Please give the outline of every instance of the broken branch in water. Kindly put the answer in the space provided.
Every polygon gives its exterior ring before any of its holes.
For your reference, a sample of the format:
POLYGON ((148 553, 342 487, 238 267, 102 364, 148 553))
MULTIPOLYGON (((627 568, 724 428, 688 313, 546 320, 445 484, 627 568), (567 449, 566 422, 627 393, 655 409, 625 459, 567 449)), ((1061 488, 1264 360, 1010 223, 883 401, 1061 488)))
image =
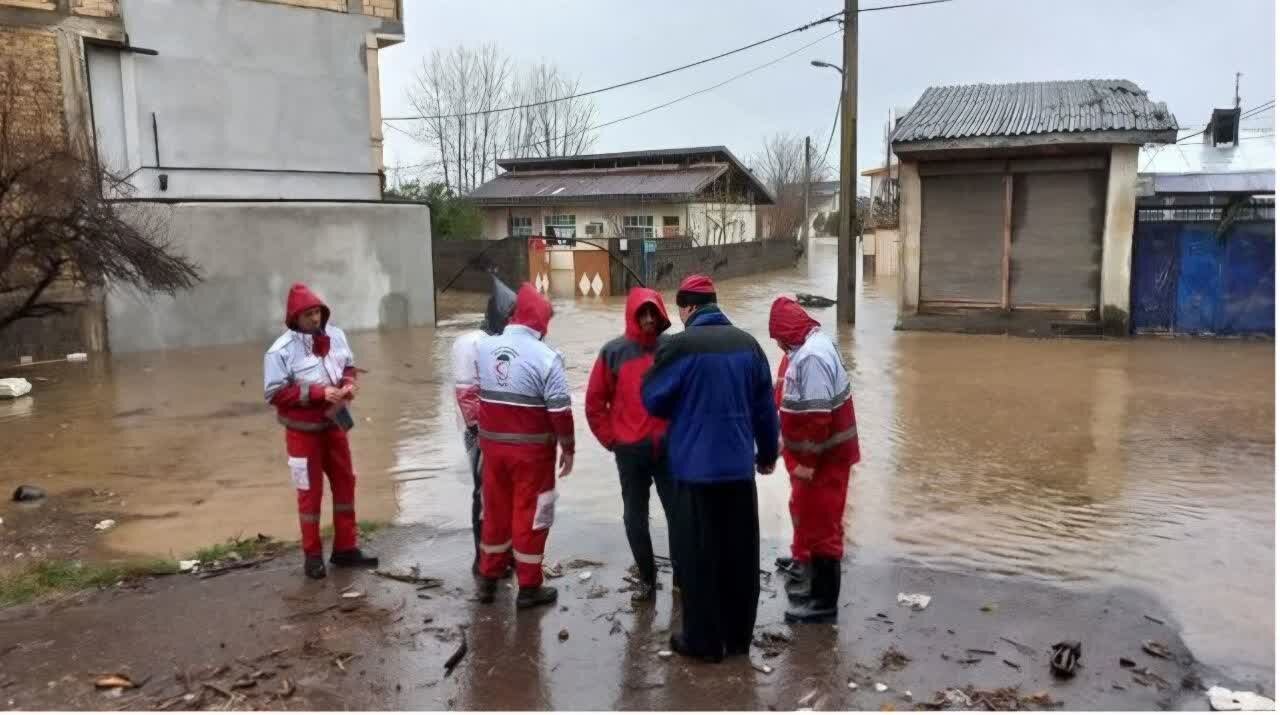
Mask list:
POLYGON ((461 637, 461 643, 455 651, 444 664, 444 668, 446 676, 450 675, 455 668, 462 660, 468 652, 468 643, 465 628, 460 627, 461 637))

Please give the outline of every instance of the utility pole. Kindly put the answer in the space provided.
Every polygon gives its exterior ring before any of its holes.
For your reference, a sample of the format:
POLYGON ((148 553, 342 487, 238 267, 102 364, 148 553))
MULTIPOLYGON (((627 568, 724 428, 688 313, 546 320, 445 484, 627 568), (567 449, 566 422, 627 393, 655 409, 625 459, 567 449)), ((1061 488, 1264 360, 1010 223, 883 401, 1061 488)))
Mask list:
POLYGON ((1241 78, 1242 73, 1236 71, 1235 76, 1234 106, 1237 110, 1240 106, 1239 85, 1240 76, 1241 78))
POLYGON ((858 21, 858 0, 845 0, 843 59, 843 88, 841 120, 840 213, 840 233, 838 246, 837 289, 837 313, 839 322, 854 324, 856 320, 856 267, 853 256, 856 214, 856 146, 858 51, 857 47, 858 21))
POLYGON ((806 250, 810 239, 810 197, 811 187, 810 182, 811 178, 810 155, 810 137, 805 136, 804 163, 804 179, 803 183, 804 197, 803 202, 804 214, 803 212, 804 220, 802 234, 806 250))

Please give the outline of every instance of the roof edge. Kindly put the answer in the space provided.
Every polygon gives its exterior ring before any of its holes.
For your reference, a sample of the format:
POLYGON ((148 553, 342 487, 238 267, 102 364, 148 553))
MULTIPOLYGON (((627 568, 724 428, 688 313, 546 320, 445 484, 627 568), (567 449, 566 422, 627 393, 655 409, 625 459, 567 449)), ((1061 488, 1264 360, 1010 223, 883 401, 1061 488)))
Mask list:
POLYGON ((1151 144, 1171 144, 1177 140, 1177 129, 1163 130, 1120 130, 1056 132, 1032 134, 903 141, 892 141, 892 150, 899 156, 946 150, 975 150, 1031 147, 1055 145, 1106 144, 1138 145, 1151 144))

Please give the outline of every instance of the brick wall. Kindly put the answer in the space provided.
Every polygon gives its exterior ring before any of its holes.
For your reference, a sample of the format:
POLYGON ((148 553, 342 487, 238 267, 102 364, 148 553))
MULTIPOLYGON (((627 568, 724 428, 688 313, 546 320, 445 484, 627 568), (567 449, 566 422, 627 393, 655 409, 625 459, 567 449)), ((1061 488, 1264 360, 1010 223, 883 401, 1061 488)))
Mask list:
POLYGON ((486 271, 491 268, 495 269, 502 280, 514 288, 528 279, 528 255, 527 242, 523 239, 507 239, 499 241, 465 240, 436 240, 432 242, 434 281, 435 292, 439 292, 464 266, 468 266, 451 286, 449 291, 465 291, 486 292, 490 290, 491 282, 486 271))
POLYGON ((51 143, 58 147, 64 147, 66 140, 62 83, 56 38, 51 32, 4 27, 0 27, 0 87, 14 86, 17 93, 11 116, 17 130, 30 136, 46 147, 51 143))
POLYGON ((116 17, 120 16, 120 8, 118 0, 72 0, 71 9, 74 14, 78 15, 94 17, 116 17))
MULTIPOLYGON (((399 0, 360 0, 360 12, 365 15, 390 19, 400 19, 399 0)), ((348 0, 256 0, 260 2, 266 2, 345 13, 350 12, 348 0)))

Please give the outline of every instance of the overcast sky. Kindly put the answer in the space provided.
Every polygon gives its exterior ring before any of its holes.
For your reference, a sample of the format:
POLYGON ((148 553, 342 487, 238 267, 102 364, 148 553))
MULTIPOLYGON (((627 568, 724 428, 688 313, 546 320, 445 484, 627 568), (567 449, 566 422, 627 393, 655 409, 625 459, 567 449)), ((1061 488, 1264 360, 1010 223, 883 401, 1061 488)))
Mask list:
MULTIPOLYGON (((1240 92, 1245 110, 1273 100, 1275 92, 1275 8, 1273 0, 955 0, 942 4, 860 14, 858 169, 883 163, 883 131, 890 107, 908 108, 930 85, 1093 78, 1132 79, 1156 101, 1165 101, 1183 126, 1203 126, 1214 106, 1230 106, 1235 72, 1242 72, 1240 92)), ((383 115, 412 114, 405 94, 422 61, 433 49, 495 42, 518 63, 545 60, 580 78, 582 89, 599 87, 656 72, 753 42, 841 9, 840 0, 781 2, 774 0, 535 0, 404 0, 406 42, 380 52, 383 115)), ((779 132, 810 135, 819 154, 828 144, 840 81, 834 70, 810 67, 811 58, 841 64, 841 39, 833 22, 697 68, 597 96, 598 124, 709 86, 818 40, 814 46, 720 88, 647 115, 599 130, 594 152, 724 144, 749 163, 765 136, 779 132)), ((420 163, 425 153, 413 140, 387 130, 387 167, 420 163)), ((1273 125, 1273 111, 1246 121, 1246 126, 1273 125)), ((861 0, 864 9, 908 0, 861 0)), ((830 149, 831 164, 838 162, 839 136, 830 149)))

